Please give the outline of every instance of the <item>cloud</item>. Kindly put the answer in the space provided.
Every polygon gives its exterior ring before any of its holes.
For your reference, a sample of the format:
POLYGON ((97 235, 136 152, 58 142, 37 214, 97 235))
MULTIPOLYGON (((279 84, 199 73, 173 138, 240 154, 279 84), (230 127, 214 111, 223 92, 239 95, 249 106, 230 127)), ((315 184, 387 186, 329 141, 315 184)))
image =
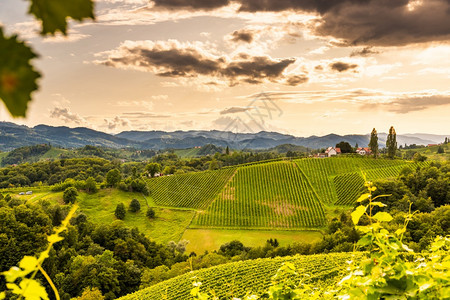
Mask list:
POLYGON ((65 122, 72 122, 78 124, 86 123, 85 119, 79 115, 75 113, 72 113, 69 108, 54 107, 50 112, 50 118, 60 119, 61 120, 65 122))
POLYGON ((251 30, 245 29, 235 30, 229 37, 229 40, 236 43, 240 42, 251 43, 254 39, 255 32, 251 30))
POLYGON ((359 66, 356 64, 351 64, 343 62, 338 61, 338 62, 331 63, 330 65, 329 65, 331 69, 340 72, 344 72, 353 69, 357 68, 359 66))
POLYGON ((221 115, 228 114, 232 114, 236 113, 245 112, 251 109, 250 107, 232 107, 225 109, 220 112, 221 115))
POLYGON ((350 57, 359 56, 365 57, 381 53, 378 51, 372 50, 372 47, 364 47, 364 48, 357 50, 352 51, 352 52, 350 55, 350 57))
POLYGON ((201 76, 208 77, 212 80, 217 78, 227 80, 229 85, 232 86, 243 83, 256 84, 267 82, 282 82, 286 68, 295 62, 295 58, 274 59, 269 56, 254 56, 244 53, 231 57, 217 51, 212 45, 199 42, 188 42, 182 43, 175 40, 167 41, 124 41, 117 49, 98 54, 99 56, 106 55, 106 59, 94 61, 94 63, 122 69, 133 69, 146 72, 153 72, 159 76, 191 78, 201 76))
POLYGON ((176 9, 189 9, 196 10, 194 9, 206 10, 210 10, 215 9, 226 6, 230 4, 230 0, 153 0, 154 6, 155 8, 176 9))
POLYGON ((113 117, 115 118, 109 119, 105 118, 104 121, 106 128, 110 129, 108 130, 113 130, 119 127, 123 127, 130 126, 130 124, 131 124, 129 120, 118 116, 113 117))
POLYGON ((310 25, 311 30, 318 36, 333 37, 341 40, 344 45, 381 46, 399 46, 436 41, 447 41, 450 37, 450 1, 446 0, 335 0, 235 0, 219 0, 215 1, 203 0, 154 0, 154 6, 150 9, 157 10, 162 8, 172 10, 208 11, 222 9, 235 10, 235 17, 248 18, 248 14, 261 13, 278 13, 282 17, 287 11, 291 15, 308 15, 315 16, 315 20, 310 25))
POLYGON ((123 115, 127 117, 129 119, 138 119, 155 118, 170 118, 170 115, 158 114, 153 113, 137 112, 124 112, 123 115))
POLYGON ((363 110, 368 110, 379 109, 400 114, 404 114, 416 111, 420 111, 425 110, 429 108, 440 106, 450 105, 450 94, 448 95, 436 95, 414 96, 406 96, 394 99, 385 103, 367 104, 362 107, 363 110))
MULTIPOLYGON (((347 105, 356 105, 362 110, 374 110, 378 109, 399 114, 403 114, 416 111, 420 111, 435 107, 441 106, 450 105, 450 91, 444 91, 430 90, 410 92, 393 92, 381 90, 363 89, 351 89, 347 90, 329 90, 295 91, 273 91, 265 92, 269 98, 275 101, 280 101, 297 104, 310 104, 322 102, 329 102, 344 103, 347 105)), ((244 97, 248 99, 253 99, 258 94, 252 94, 244 97)))
POLYGON ((292 86, 296 86, 300 84, 306 83, 309 79, 305 74, 301 74, 303 75, 294 75, 290 77, 286 80, 286 84, 292 86))

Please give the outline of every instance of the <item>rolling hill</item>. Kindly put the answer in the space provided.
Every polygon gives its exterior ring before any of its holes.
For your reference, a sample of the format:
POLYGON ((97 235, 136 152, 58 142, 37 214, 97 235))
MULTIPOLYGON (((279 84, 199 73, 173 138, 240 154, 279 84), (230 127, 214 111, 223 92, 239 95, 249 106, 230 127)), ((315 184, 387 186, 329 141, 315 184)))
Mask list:
MULTIPOLYGON (((292 135, 263 131, 256 133, 236 133, 214 130, 208 131, 200 130, 165 132, 161 131, 125 131, 115 135, 102 132, 83 127, 71 128, 63 126, 56 127, 47 125, 38 125, 32 128, 8 122, 0 122, 0 151, 10 151, 19 147, 40 144, 49 144, 69 148, 77 148, 89 145, 113 148, 160 149, 184 149, 212 144, 223 147, 228 146, 234 149, 267 149, 286 144, 290 144, 315 149, 333 146, 342 141, 347 141, 352 145, 367 146, 369 135, 345 135, 329 134, 324 136, 296 137, 292 135)), ((399 145, 412 144, 424 145, 443 142, 445 135, 418 134, 414 135, 397 135, 397 141, 399 145)), ((379 133, 379 144, 384 145, 387 134, 379 133)))
POLYGON ((304 275, 310 275, 308 282, 316 286, 321 285, 332 285, 338 282, 342 271, 345 271, 347 261, 360 258, 363 254, 341 253, 326 254, 305 256, 284 257, 270 258, 236 262, 195 271, 173 278, 137 292, 120 298, 122 300, 154 300, 165 299, 169 300, 182 299, 190 299, 190 292, 193 287, 194 280, 202 283, 201 290, 205 292, 213 292, 220 299, 242 299, 248 291, 255 295, 262 296, 268 289, 270 285, 272 276, 276 274, 277 269, 285 262, 290 262, 304 275))

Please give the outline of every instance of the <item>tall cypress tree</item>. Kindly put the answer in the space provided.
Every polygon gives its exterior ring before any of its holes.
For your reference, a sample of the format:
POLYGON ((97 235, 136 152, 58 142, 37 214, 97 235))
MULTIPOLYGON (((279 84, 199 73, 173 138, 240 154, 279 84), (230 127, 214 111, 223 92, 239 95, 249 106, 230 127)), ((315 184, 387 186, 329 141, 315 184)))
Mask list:
POLYGON ((377 157, 378 153, 378 139, 377 132, 375 128, 372 129, 369 145, 369 147, 373 154, 375 158, 377 157))
POLYGON ((392 160, 395 156, 397 148, 396 135, 395 129, 392 125, 389 130, 389 133, 386 141, 386 145, 389 159, 390 157, 392 160))

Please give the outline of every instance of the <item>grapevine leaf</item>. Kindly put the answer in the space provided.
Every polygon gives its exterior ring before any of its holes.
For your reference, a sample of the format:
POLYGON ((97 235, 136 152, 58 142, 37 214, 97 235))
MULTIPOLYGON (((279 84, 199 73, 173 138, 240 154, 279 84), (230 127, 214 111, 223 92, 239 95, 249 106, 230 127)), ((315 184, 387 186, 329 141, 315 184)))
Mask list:
POLYGON ((41 35, 54 34, 59 31, 65 35, 67 34, 67 18, 71 18, 80 21, 87 18, 94 19, 93 9, 94 5, 92 0, 72 0, 68 1, 54 0, 31 0, 31 4, 29 8, 29 13, 34 15, 38 19, 42 21, 42 28, 41 35))
POLYGON ((393 218, 389 213, 385 212, 377 212, 379 213, 375 214, 373 218, 381 222, 390 222, 393 218))
POLYGON ((23 295, 25 299, 40 299, 49 300, 48 295, 44 287, 39 283, 36 280, 32 279, 25 278, 19 284, 22 289, 22 295, 23 295))
POLYGON ((5 104, 12 116, 17 117, 25 117, 28 103, 31 99, 31 93, 39 88, 36 81, 40 76, 30 63, 30 60, 38 56, 24 43, 18 40, 16 35, 7 38, 3 34, 2 28, 0 26, 0 98, 5 104))
POLYGON ((0 295, 0 300, 5 299, 6 295, 5 292, 1 292, 0 295))
POLYGON ((47 240, 49 241, 47 242, 54 244, 52 243, 56 243, 64 239, 65 238, 58 236, 60 235, 54 234, 49 236, 48 236, 47 240))
POLYGON ((357 202, 361 202, 369 198, 370 194, 368 193, 364 193, 366 194, 362 194, 357 200, 357 202))
POLYGON ((355 225, 359 222, 359 220, 361 217, 365 212, 367 207, 360 205, 362 206, 358 206, 351 214, 352 220, 355 225))
POLYGON ((371 205, 374 206, 382 207, 386 207, 387 205, 381 202, 377 201, 373 202, 371 202, 371 205))
POLYGON ((35 257, 29 256, 24 256, 20 262, 19 263, 19 267, 23 269, 24 271, 28 273, 35 270, 37 267, 38 261, 35 257))

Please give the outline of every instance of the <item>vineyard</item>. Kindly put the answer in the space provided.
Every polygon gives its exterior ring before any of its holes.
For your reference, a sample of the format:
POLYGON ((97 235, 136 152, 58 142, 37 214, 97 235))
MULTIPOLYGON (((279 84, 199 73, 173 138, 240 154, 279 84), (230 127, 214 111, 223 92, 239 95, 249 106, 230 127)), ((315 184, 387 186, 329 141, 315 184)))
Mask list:
POLYGON ((190 228, 257 229, 293 229, 316 228, 326 225, 326 217, 323 206, 334 205, 350 206, 358 198, 364 183, 363 175, 369 180, 383 179, 397 176, 403 168, 416 168, 427 163, 415 163, 398 160, 377 159, 357 157, 335 157, 324 159, 298 159, 293 161, 279 160, 248 164, 211 171, 197 172, 149 179, 148 183, 154 204, 161 207, 177 207, 193 209, 197 211, 190 228))
POLYGON ((148 185, 150 189, 152 197, 157 205, 161 206, 172 207, 199 208, 206 208, 214 198, 222 189, 237 169, 233 168, 225 168, 220 170, 199 172, 160 177, 148 180, 148 185))
POLYGON ((263 164, 241 167, 205 212, 199 213, 194 221, 194 226, 244 228, 248 227, 259 228, 294 228, 317 227, 325 225, 325 213, 317 195, 306 178, 296 165, 290 162, 274 162, 263 164))
POLYGON ((190 291, 192 288, 193 278, 195 275, 195 281, 202 281, 202 291, 213 291, 219 299, 226 299, 243 298, 248 291, 261 297, 267 291, 271 282, 271 278, 276 272, 283 262, 292 262, 301 273, 310 275, 310 282, 316 286, 323 285, 333 285, 339 280, 346 266, 346 261, 354 259, 353 255, 361 256, 361 254, 339 253, 325 254, 318 255, 270 258, 236 262, 209 268, 192 272, 173 278, 119 299, 124 300, 134 300, 143 299, 147 300, 172 299, 190 299, 190 291))
POLYGON ((359 195, 364 182, 363 175, 364 173, 367 180, 375 180, 396 177, 401 171, 405 167, 413 169, 427 164, 426 162, 420 163, 413 163, 400 160, 375 159, 363 158, 341 158, 338 157, 329 159, 306 159, 296 160, 295 162, 310 181, 312 186, 316 191, 321 201, 325 204, 352 205, 359 195))

